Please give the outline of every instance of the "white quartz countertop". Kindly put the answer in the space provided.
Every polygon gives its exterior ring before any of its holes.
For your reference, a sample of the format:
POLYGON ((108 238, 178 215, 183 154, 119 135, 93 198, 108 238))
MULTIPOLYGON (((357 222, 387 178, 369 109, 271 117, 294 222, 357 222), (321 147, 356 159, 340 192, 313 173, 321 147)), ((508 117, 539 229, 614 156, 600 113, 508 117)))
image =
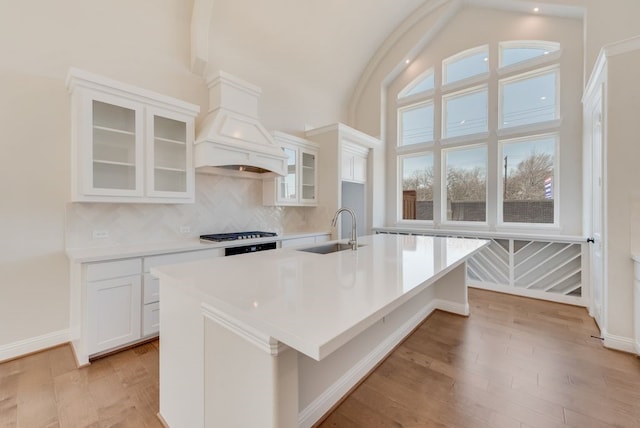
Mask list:
POLYGON ((66 248, 67 257, 73 262, 79 263, 96 262, 121 258, 139 257, 177 252, 202 250, 228 247, 278 241, 322 235, 330 235, 329 231, 321 232, 314 232, 289 233, 274 237, 218 242, 202 242, 197 238, 191 238, 182 240, 154 243, 123 245, 105 247, 83 248, 66 248))
POLYGON ((202 301, 202 306, 223 315, 229 323, 254 330, 285 344, 317 360, 322 359, 443 276, 489 242, 485 240, 380 234, 362 237, 358 242, 364 245, 356 251, 348 250, 327 254, 315 254, 288 248, 151 268, 151 273, 160 278, 161 290, 163 281, 173 281, 187 293, 202 301))

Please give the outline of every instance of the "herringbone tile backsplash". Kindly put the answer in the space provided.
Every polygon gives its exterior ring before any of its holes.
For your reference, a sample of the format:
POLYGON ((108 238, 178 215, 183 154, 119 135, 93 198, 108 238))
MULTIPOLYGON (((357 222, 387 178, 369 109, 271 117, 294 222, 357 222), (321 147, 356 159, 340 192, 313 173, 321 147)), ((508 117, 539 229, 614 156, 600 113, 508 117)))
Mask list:
POLYGON ((68 203, 66 209, 66 247, 72 248, 98 247, 149 243, 178 240, 210 233, 217 233, 254 230, 272 231, 280 234, 286 233, 327 231, 329 214, 320 208, 300 207, 266 207, 262 205, 262 180, 201 174, 196 174, 196 204, 68 203), (105 239, 93 239, 94 230, 108 231, 109 237, 105 239), (186 234, 179 232, 182 226, 190 227, 190 232, 186 234))

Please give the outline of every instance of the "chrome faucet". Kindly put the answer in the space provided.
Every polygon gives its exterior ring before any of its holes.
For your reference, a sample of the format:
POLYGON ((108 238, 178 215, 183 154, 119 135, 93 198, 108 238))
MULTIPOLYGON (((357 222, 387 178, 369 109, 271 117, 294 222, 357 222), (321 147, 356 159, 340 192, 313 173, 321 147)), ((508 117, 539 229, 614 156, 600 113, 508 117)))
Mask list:
POLYGON ((356 215, 351 209, 347 208, 339 208, 335 214, 331 223, 331 227, 335 227, 340 213, 347 212, 351 215, 352 219, 352 225, 351 238, 348 242, 351 246, 353 251, 356 251, 358 247, 357 236, 356 215))

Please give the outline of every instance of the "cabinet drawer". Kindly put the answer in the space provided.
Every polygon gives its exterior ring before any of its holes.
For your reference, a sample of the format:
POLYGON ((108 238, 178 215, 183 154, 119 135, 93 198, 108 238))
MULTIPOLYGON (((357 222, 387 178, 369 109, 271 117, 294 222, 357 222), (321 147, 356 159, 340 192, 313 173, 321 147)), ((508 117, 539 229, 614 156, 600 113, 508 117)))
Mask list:
POLYGON ((86 281, 96 281, 113 278, 118 278, 140 274, 142 269, 142 265, 140 257, 134 259, 130 259, 107 262, 88 264, 86 268, 86 281))
POLYGON ((216 248, 214 249, 200 250, 185 252, 167 254, 155 256, 144 257, 144 272, 148 274, 150 268, 168 264, 172 264, 203 259, 211 257, 219 257, 224 255, 224 249, 220 248, 216 248))
POLYGON ((143 304, 147 304, 157 302, 159 301, 159 279, 149 273, 144 273, 143 290, 143 304))
POLYGON ((160 325, 159 318, 159 303, 158 302, 154 303, 146 304, 143 307, 143 319, 142 332, 143 336, 158 334, 160 325))

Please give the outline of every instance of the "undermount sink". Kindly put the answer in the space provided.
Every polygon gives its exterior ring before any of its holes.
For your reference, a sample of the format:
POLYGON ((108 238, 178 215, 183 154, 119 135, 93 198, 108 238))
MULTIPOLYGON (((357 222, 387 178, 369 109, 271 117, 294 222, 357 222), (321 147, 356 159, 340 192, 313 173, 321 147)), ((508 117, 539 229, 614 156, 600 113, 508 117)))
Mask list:
MULTIPOLYGON (((333 243, 329 244, 311 247, 306 248, 298 249, 298 251, 302 251, 320 254, 327 254, 340 251, 347 250, 351 250, 352 248, 351 244, 345 243, 333 243)), ((358 245, 358 247, 362 247, 364 245, 358 245)))

